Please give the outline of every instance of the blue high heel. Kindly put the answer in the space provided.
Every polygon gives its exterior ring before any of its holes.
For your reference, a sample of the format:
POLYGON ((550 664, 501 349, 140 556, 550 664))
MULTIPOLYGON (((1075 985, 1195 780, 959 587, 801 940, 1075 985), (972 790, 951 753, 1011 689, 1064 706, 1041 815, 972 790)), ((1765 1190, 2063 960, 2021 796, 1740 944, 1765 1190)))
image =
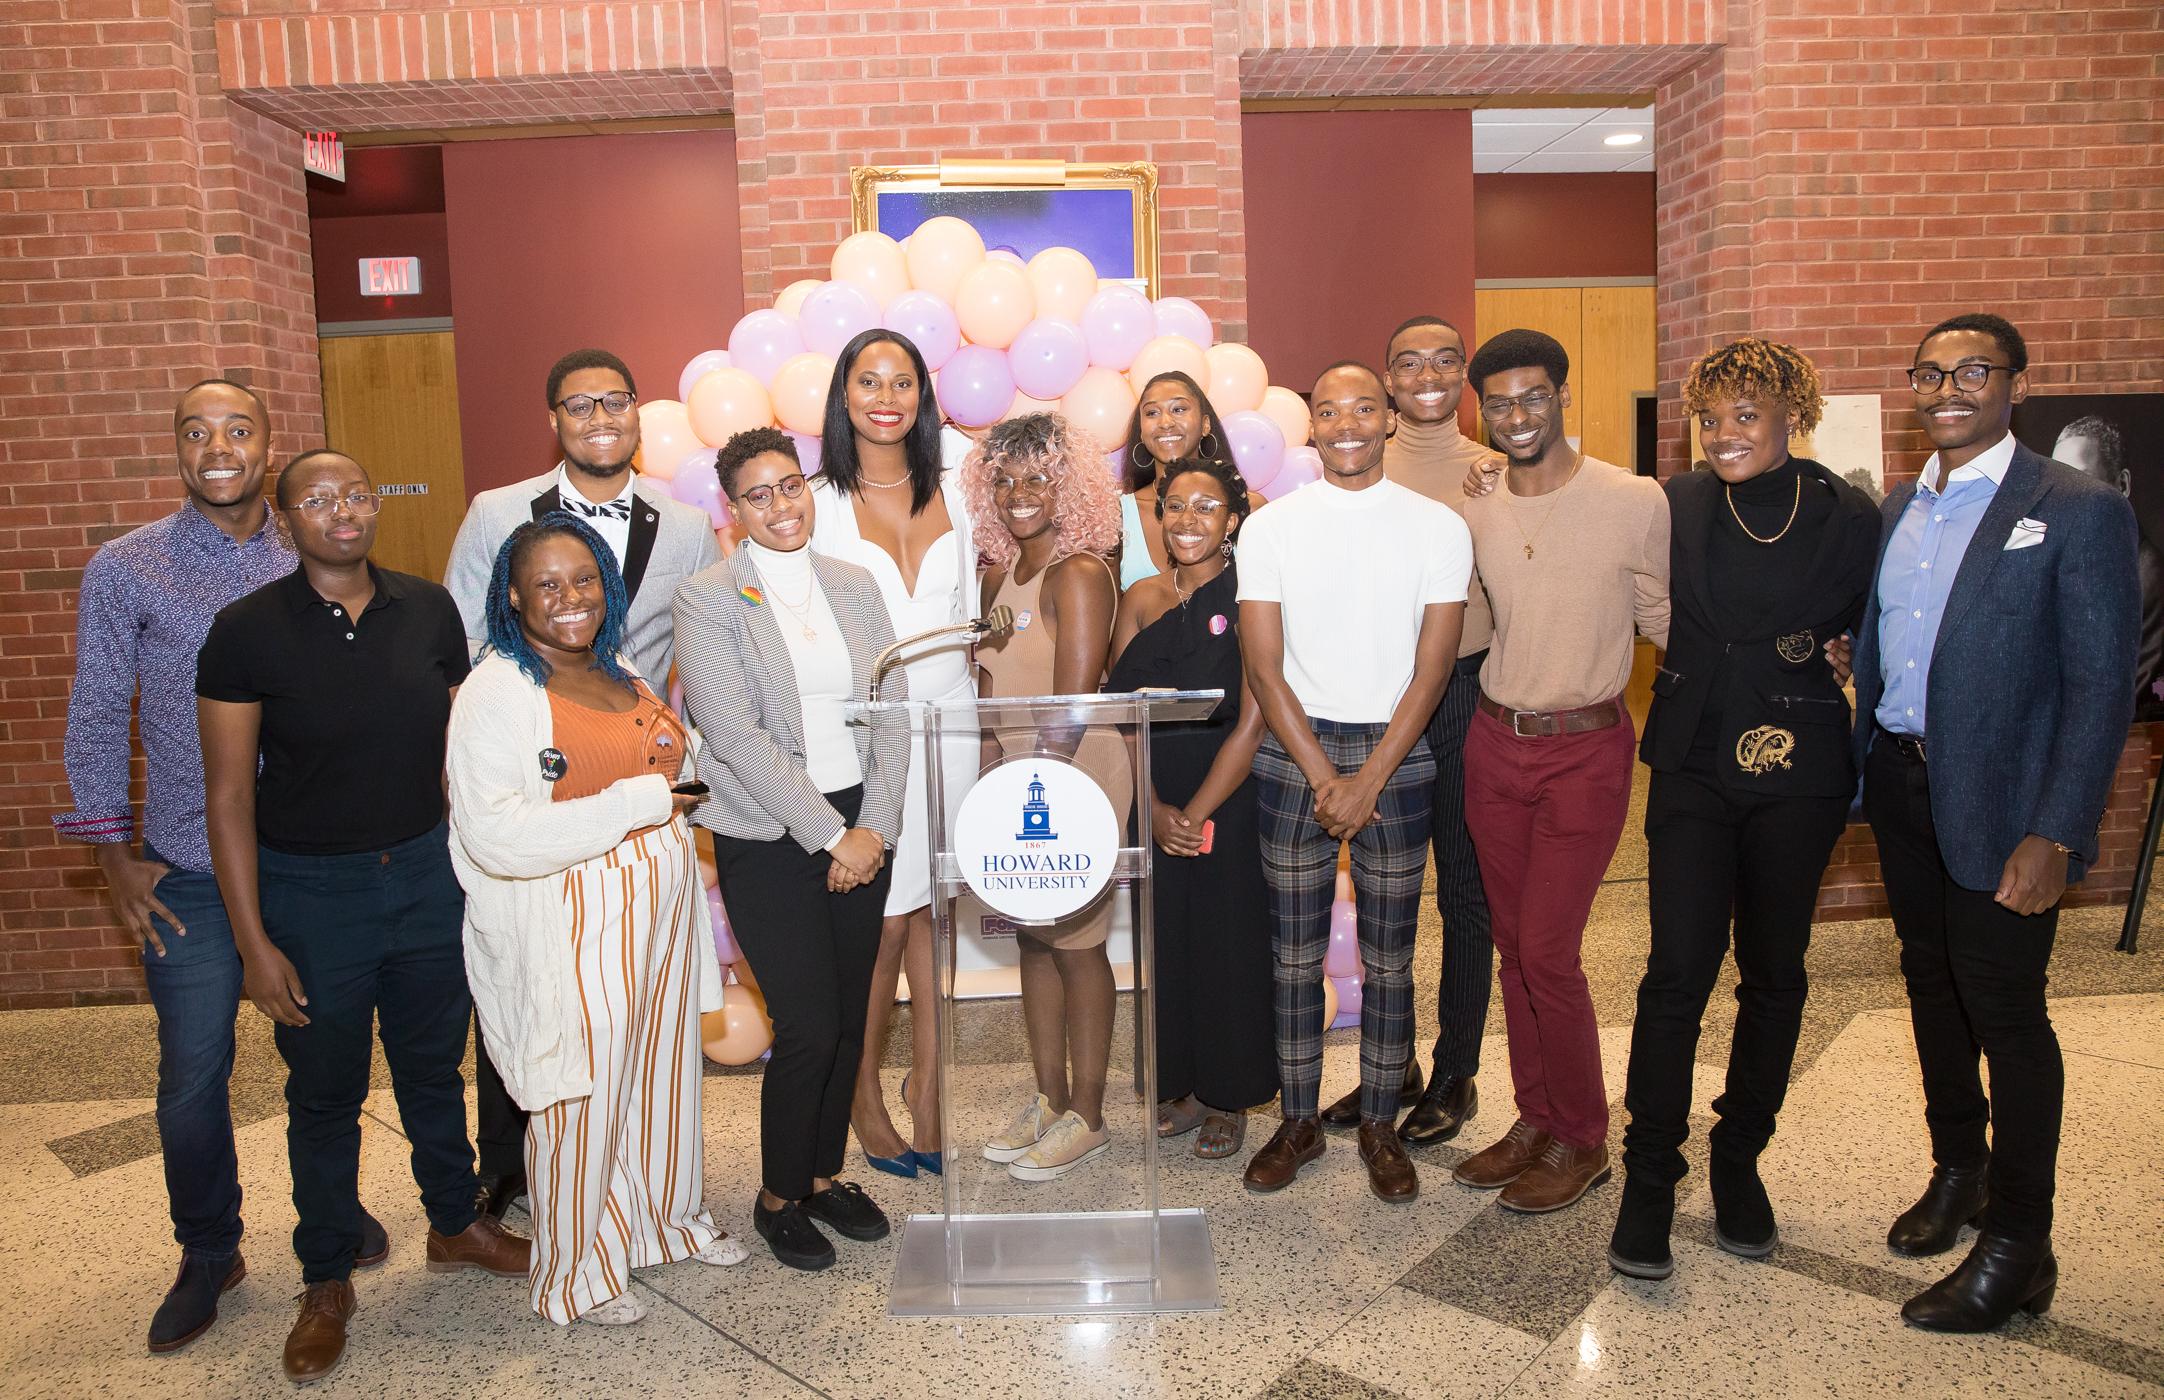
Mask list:
POLYGON ((863 1155, 868 1164, 876 1170, 899 1177, 913 1179, 918 1175, 918 1154, 906 1149, 899 1157, 891 1158, 878 1156, 865 1151, 863 1155))
POLYGON ((912 1149, 909 1155, 919 1168, 934 1175, 943 1175, 943 1151, 927 1152, 912 1149))

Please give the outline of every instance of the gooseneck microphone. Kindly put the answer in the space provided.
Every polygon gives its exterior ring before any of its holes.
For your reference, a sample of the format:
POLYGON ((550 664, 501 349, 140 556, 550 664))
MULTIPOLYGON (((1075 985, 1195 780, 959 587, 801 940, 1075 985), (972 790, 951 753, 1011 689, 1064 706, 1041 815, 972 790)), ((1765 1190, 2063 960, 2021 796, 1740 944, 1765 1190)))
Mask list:
POLYGON ((974 636, 1001 635, 1011 631, 1015 617, 1011 608, 1003 604, 994 607, 983 617, 930 630, 898 640, 881 652, 875 662, 868 694, 869 703, 878 703, 884 673, 897 654, 904 649, 922 642, 949 635, 968 634, 974 636))

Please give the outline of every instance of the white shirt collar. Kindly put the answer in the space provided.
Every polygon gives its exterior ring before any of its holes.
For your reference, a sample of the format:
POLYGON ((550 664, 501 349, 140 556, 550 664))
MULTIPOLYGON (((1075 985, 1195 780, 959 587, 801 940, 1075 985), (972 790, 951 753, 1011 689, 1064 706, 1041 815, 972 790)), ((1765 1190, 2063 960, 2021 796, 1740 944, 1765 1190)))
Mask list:
MULTIPOLYGON (((2016 445, 2014 435, 2009 431, 1998 442, 1967 463, 1949 473, 1945 484, 1948 489, 1959 483, 1980 478, 1988 479, 1995 488, 2000 485, 2012 461, 2016 445)), ((1927 483, 1936 477, 1941 458, 1935 452, 1925 463, 1921 479, 1927 483)))
MULTIPOLYGON (((578 489, 569 476, 568 463, 560 461, 557 471, 556 486, 560 496, 578 493, 578 489)), ((638 473, 635 469, 626 475, 625 484, 613 500, 630 502, 634 497, 638 473)))

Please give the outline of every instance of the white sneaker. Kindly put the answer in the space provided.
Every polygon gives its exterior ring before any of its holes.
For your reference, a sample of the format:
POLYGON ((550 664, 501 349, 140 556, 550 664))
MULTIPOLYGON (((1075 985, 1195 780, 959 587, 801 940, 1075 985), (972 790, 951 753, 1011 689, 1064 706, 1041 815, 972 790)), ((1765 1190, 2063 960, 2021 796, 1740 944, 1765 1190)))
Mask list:
POLYGON ((744 1261, 749 1255, 745 1245, 727 1232, 719 1232, 707 1245, 695 1253, 691 1257, 701 1263, 713 1266, 730 1266, 744 1261))
POLYGON ((598 1304, 579 1315, 577 1320, 606 1326, 622 1326, 637 1323, 645 1318, 648 1310, 635 1294, 628 1291, 598 1304))
POLYGON ((1092 1130, 1078 1114, 1070 1110, 1059 1117, 1039 1141, 1008 1165, 1010 1176, 1023 1181, 1050 1181, 1105 1153, 1109 1147, 1109 1134, 1102 1128, 1092 1130))
POLYGON ((1033 1148, 1050 1130, 1056 1118, 1045 1096, 1039 1092, 1028 1106, 1021 1110, 1004 1130, 984 1146, 983 1156, 992 1162, 1011 1163, 1033 1148))

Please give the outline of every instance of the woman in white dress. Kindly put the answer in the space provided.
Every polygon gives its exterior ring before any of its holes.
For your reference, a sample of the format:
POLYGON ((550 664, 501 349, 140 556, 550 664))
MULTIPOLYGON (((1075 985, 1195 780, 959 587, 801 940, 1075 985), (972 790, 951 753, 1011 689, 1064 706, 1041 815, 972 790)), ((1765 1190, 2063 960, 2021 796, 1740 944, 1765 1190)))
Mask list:
MULTIPOLYGON (((940 417, 923 356, 905 336, 876 328, 854 338, 840 354, 826 406, 812 548, 867 568, 880 587, 898 638, 971 619, 977 561, 957 476, 941 468, 940 417)), ((901 827, 872 988, 851 1124, 870 1165, 905 1178, 944 1169, 939 1123, 936 1026, 928 1001, 934 983, 926 791, 921 739, 913 739, 901 827), (912 1018, 912 1067, 903 1087, 913 1131, 906 1141, 896 1129, 885 1105, 879 1071, 901 972, 905 971, 919 1010, 912 1018)), ((906 674, 911 700, 968 701, 975 695, 969 637, 952 636, 903 650, 893 664, 906 674)), ((945 784, 950 804, 974 778, 976 749, 973 739, 946 745, 945 784)))

